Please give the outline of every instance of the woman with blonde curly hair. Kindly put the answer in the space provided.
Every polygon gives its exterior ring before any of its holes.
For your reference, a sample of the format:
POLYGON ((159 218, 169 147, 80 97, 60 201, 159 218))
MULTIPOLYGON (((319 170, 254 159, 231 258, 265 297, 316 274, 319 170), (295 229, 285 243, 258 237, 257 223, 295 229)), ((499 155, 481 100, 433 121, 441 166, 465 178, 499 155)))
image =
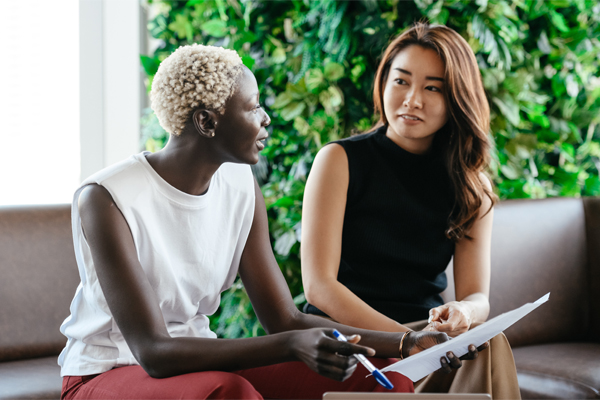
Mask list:
MULTIPOLYGON (((418 23, 391 42, 384 53, 375 77, 373 98, 378 122, 369 132, 326 145, 318 154, 311 169, 304 194, 301 256, 304 288, 308 303, 305 312, 328 317, 338 322, 359 328, 392 332, 407 332, 407 338, 424 331, 444 332, 454 337, 485 321, 489 313, 490 253, 493 208, 496 198, 484 170, 490 161, 489 109, 476 59, 467 42, 453 30, 444 26, 418 23), (440 295, 447 285, 445 269, 453 258, 456 300, 444 304, 440 295)), ((469 362, 453 376, 434 373, 418 385, 418 391, 486 392, 497 398, 520 398, 512 352, 505 337, 501 335, 491 341, 492 349, 484 351, 477 362, 469 362)))
MULTIPOLYGON (((71 305, 71 314, 60 328, 69 341, 59 358, 63 380, 62 399, 275 398, 320 398, 325 391, 384 391, 364 369, 353 374, 358 365, 352 354, 383 357, 371 361, 380 368, 392 362, 384 358, 399 356, 400 333, 376 332, 353 328, 298 312, 271 249, 264 199, 248 165, 256 163, 271 120, 259 104, 259 90, 254 76, 234 51, 209 46, 193 45, 179 48, 161 64, 152 84, 151 102, 161 124, 171 135, 165 148, 155 153, 142 152, 86 178, 75 194, 72 207, 74 245, 81 281, 71 305), (218 309, 221 293, 232 285, 238 272, 268 336, 233 340, 218 339, 209 327, 209 316, 218 309), (346 343, 334 339, 334 328, 351 337, 346 343)), ((424 332, 406 339, 413 353, 448 339, 445 333, 424 332)), ((397 392, 412 391, 412 383, 395 372, 388 377, 397 392)))

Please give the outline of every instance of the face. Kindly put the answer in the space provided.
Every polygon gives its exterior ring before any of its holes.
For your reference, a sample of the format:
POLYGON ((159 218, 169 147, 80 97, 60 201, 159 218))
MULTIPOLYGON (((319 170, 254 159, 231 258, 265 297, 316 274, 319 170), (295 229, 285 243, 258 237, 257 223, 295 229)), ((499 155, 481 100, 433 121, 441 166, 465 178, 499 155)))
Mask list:
POLYGON ((447 123, 448 117, 447 107, 444 95, 445 86, 443 77, 445 70, 443 62, 436 52, 413 44, 401 51, 393 60, 384 89, 383 97, 384 111, 389 125, 386 135, 398 145, 408 151, 419 154, 427 152, 431 146, 435 133, 447 123))
POLYGON ((272 122, 259 103, 259 92, 256 80, 251 71, 244 67, 236 83, 235 91, 226 104, 224 114, 218 117, 218 125, 214 139, 219 142, 219 146, 223 153, 225 160, 229 162, 252 164, 257 164, 259 153, 264 147, 264 140, 269 136, 265 128, 272 122))

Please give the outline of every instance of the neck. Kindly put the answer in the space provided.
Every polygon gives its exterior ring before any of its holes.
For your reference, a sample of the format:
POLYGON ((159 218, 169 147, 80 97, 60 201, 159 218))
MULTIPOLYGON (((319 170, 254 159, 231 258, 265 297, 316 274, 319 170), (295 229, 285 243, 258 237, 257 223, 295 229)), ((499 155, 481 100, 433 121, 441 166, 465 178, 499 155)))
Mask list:
POLYGON ((212 177, 222 163, 212 159, 211 155, 214 154, 206 144, 196 138, 192 138, 188 135, 183 135, 179 137, 171 136, 165 148, 147 157, 148 161, 154 170, 168 183, 175 188, 185 193, 192 195, 202 195, 208 190, 210 183, 212 177))
POLYGON ((388 127, 386 131, 386 136, 391 140, 397 145, 403 149, 411 153, 419 155, 423 155, 428 153, 431 151, 433 143, 434 135, 430 135, 426 137, 422 138, 409 138, 403 137, 399 135, 394 132, 388 127))

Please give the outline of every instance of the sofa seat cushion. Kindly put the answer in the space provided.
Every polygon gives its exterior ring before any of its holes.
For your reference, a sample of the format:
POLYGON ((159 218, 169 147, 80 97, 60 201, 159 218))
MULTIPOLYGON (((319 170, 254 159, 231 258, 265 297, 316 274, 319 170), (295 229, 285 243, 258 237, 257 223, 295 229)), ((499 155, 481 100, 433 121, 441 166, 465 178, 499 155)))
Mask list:
POLYGON ((62 382, 60 375, 60 368, 57 364, 58 355, 49 357, 15 361, 5 362, 0 363, 0 399, 59 399, 61 394, 62 382))
POLYGON ((560 398, 579 399, 600 398, 600 344, 594 343, 562 343, 554 344, 537 345, 515 348, 513 352, 518 374, 519 384, 523 398, 534 399, 553 399, 560 398))

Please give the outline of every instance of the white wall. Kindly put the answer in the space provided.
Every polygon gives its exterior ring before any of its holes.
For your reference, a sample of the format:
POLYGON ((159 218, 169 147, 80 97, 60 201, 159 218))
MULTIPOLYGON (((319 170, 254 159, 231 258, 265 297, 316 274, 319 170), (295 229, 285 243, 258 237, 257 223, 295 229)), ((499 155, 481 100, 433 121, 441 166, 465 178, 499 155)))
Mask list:
POLYGON ((139 0, 12 0, 1 1, 0 20, 0 33, 3 43, 0 60, 0 205, 23 204, 68 203, 81 180, 102 168, 140 151, 140 99, 144 92, 140 62, 140 32, 146 32, 141 20, 139 0))
POLYGON ((79 182, 79 67, 78 0, 30 0, 26 1, 2 1, 0 13, 0 35, 2 42, 0 58, 0 205, 69 202, 73 192, 79 182))

